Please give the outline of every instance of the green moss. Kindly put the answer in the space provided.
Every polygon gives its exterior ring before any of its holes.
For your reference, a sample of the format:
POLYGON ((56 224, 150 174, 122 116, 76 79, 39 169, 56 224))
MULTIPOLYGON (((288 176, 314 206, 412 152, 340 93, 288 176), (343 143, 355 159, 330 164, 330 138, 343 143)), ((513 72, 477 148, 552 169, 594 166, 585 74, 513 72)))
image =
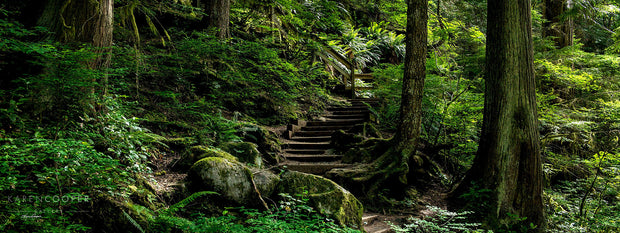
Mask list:
POLYGON ((222 145, 221 148, 225 151, 236 157, 241 162, 250 164, 254 165, 258 167, 262 167, 263 165, 262 158, 260 153, 257 148, 257 144, 246 142, 230 142, 222 145))
POLYGON ((330 180, 319 176, 297 172, 286 172, 281 176, 282 180, 279 187, 279 192, 301 195, 307 195, 310 201, 309 204, 317 209, 321 213, 326 215, 334 219, 343 226, 347 226, 359 229, 361 228, 361 219, 363 212, 363 207, 360 201, 352 194, 337 184, 330 180))
POLYGON ((204 146, 193 146, 185 151, 182 155, 180 160, 176 163, 175 168, 182 170, 188 169, 195 163, 203 158, 214 157, 224 158, 230 161, 234 161, 235 162, 239 160, 236 157, 226 152, 216 148, 204 146))

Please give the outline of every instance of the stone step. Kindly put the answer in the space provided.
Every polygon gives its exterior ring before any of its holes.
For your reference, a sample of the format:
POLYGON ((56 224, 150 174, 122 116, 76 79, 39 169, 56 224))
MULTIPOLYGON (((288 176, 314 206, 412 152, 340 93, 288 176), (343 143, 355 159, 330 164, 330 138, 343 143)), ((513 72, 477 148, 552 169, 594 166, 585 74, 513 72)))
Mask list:
POLYGON ((336 120, 318 121, 310 121, 306 123, 306 126, 349 126, 362 123, 366 120, 363 118, 355 118, 353 119, 340 119, 336 120))
POLYGON ((286 154, 303 154, 307 155, 309 154, 316 155, 325 154, 326 150, 324 149, 287 149, 283 151, 286 154))
POLYGON ((317 130, 315 131, 299 131, 294 133, 294 137, 309 137, 326 136, 330 136, 336 131, 334 130, 317 130))
POLYGON ((287 161, 281 164, 281 165, 285 166, 289 169, 295 171, 319 175, 323 175, 324 174, 328 171, 335 168, 341 168, 349 166, 349 164, 336 163, 332 162, 313 163, 301 162, 295 162, 287 161))
POLYGON ((332 136, 293 136, 290 140, 301 142, 327 142, 331 141, 332 136))
POLYGON ((331 144, 328 142, 292 142, 286 144, 287 148, 292 149, 322 149, 326 150, 331 148, 331 144))
MULTIPOLYGON (((353 127, 351 126, 353 125, 347 126, 341 126, 335 125, 337 126, 310 126, 302 127, 301 129, 302 133, 304 131, 334 131, 342 129, 343 130, 347 130, 353 127)), ((295 134, 297 135, 295 136, 301 136, 299 135, 295 134)))
POLYGON ((284 156, 287 160, 303 162, 330 162, 339 160, 343 157, 342 155, 324 154, 319 155, 313 154, 284 154, 284 156))

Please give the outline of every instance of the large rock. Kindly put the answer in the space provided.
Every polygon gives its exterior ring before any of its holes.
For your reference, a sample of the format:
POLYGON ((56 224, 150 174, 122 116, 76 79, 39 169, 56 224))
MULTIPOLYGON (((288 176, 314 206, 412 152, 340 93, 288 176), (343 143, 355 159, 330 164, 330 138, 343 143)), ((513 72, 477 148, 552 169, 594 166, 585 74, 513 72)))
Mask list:
POLYGON ((261 202, 256 191, 257 189, 263 197, 272 195, 279 181, 279 177, 266 170, 253 170, 238 162, 219 157, 209 157, 200 160, 192 166, 188 175, 190 182, 191 189, 196 190, 205 190, 217 192, 227 199, 245 205, 247 204, 256 206, 261 202))
POLYGON ((256 144, 247 142, 229 142, 221 145, 222 150, 227 152, 236 157, 239 161, 243 163, 247 163, 260 168, 263 167, 263 163, 262 159, 261 154, 258 150, 256 144))
POLYGON ((239 161, 236 157, 220 149, 212 147, 204 146, 193 146, 185 151, 181 156, 180 160, 174 165, 175 170, 184 170, 188 169, 198 161, 204 158, 213 157, 218 157, 226 159, 230 161, 239 161))
POLYGON ((348 191, 332 181, 328 179, 315 175, 292 171, 288 171, 281 175, 281 180, 278 192, 282 193, 297 194, 304 194, 306 191, 309 196, 309 205, 317 209, 317 211, 334 219, 339 223, 354 228, 361 229, 362 225, 362 221, 363 207, 360 201, 348 191))
POLYGON ((267 164, 274 165, 284 160, 281 154, 282 154, 281 146, 276 133, 272 132, 261 127, 256 125, 248 125, 238 130, 238 132, 243 139, 243 141, 255 143, 258 147, 257 149, 261 154, 264 160, 267 164))

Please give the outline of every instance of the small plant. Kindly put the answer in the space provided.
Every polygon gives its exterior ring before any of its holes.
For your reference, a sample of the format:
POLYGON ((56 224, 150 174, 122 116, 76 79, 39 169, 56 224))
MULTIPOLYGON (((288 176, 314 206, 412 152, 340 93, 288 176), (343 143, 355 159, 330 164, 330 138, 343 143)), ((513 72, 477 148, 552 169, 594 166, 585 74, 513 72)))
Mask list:
POLYGON ((421 232, 488 232, 478 228, 482 225, 479 223, 471 223, 467 222, 467 215, 474 213, 470 211, 456 212, 448 211, 435 206, 427 206, 428 211, 432 213, 422 219, 411 217, 408 219, 411 223, 406 224, 401 227, 388 222, 392 229, 397 232, 406 233, 410 232, 414 233, 421 232))

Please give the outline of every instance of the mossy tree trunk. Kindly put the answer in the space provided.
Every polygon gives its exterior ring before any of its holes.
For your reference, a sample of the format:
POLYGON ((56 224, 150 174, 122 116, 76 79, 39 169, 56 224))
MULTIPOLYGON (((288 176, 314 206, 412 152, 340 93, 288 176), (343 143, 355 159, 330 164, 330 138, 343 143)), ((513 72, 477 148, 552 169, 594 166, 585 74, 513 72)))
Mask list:
MULTIPOLYGON (((112 46, 113 34, 113 4, 114 0, 49 0, 43 13, 39 19, 38 24, 46 27, 53 33, 56 40, 65 43, 87 43, 95 47, 96 52, 101 53, 101 56, 89 62, 88 66, 93 69, 105 69, 109 66, 111 58, 111 54, 107 53, 110 46, 112 46)), ((107 77, 104 77, 103 83, 107 84, 107 77)), ((103 86, 105 93, 106 85, 103 86)))
POLYGON ((229 27, 230 15, 230 8, 231 4, 230 0, 207 0, 204 2, 207 15, 204 17, 203 22, 209 27, 214 27, 218 29, 218 32, 216 33, 217 37, 221 39, 225 39, 230 38, 230 31, 229 27))
POLYGON ((463 185, 467 186, 472 181, 476 182, 483 188, 492 190, 487 212, 486 224, 495 229, 522 226, 531 223, 539 227, 530 231, 543 232, 545 224, 542 196, 542 168, 536 103, 531 22, 531 8, 529 0, 517 1, 497 0, 488 2, 487 41, 487 70, 483 124, 478 153, 463 185), (528 218, 524 221, 515 221, 515 216, 528 218))
POLYGON ((428 0, 408 0, 407 20, 406 45, 405 63, 403 80, 402 97, 400 109, 400 123, 397 134, 396 139, 400 148, 411 151, 415 151, 415 146, 420 134, 422 111, 422 102, 424 82, 426 74, 427 36, 428 0))
POLYGON ((543 26, 543 36, 546 37, 552 36, 556 46, 562 48, 573 44, 573 34, 574 28, 572 20, 570 18, 564 17, 566 10, 568 10, 568 0, 544 0, 544 6, 543 17, 547 20, 543 26))

